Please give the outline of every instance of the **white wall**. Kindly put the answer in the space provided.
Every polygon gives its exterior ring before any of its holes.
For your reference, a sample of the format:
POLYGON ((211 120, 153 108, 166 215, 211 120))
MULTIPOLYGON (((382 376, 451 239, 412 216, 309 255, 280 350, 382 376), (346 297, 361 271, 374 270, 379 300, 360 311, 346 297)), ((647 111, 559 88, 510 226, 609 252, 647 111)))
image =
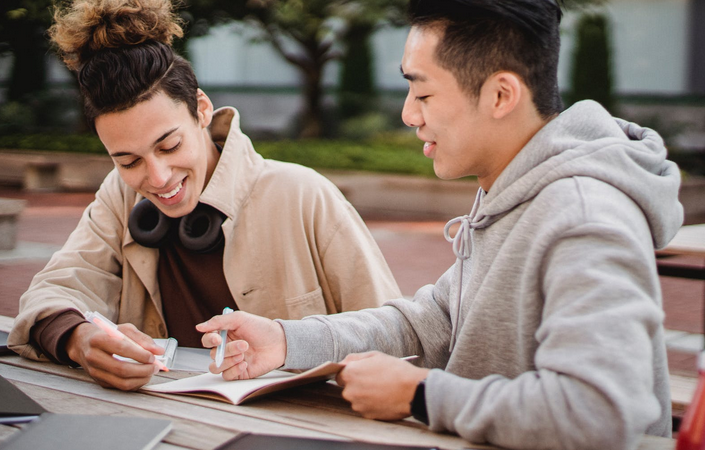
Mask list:
MULTIPOLYGON (((611 0, 606 8, 610 22, 615 90, 622 94, 686 94, 688 89, 688 41, 689 37, 688 20, 688 0, 611 0)), ((574 29, 578 15, 572 12, 565 15, 562 25, 562 43, 559 73, 559 84, 564 90, 570 87, 569 79, 574 29)))

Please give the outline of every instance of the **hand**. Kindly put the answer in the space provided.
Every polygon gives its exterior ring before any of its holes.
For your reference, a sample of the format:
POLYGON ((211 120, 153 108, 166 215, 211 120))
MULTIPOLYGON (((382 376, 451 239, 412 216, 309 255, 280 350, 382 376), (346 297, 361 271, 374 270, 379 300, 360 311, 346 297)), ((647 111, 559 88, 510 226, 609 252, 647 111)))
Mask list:
POLYGON ((284 331, 280 324, 269 319, 240 311, 236 311, 226 315, 218 315, 203 323, 197 325, 196 329, 200 332, 206 333, 202 338, 203 347, 212 348, 211 357, 215 359, 216 348, 221 341, 219 330, 228 330, 224 361, 220 367, 216 367, 214 362, 209 366, 209 370, 214 374, 222 373, 224 380, 247 379, 254 378, 282 366, 286 357, 286 341, 284 331))
POLYGON ((344 387, 342 396, 351 403, 352 408, 366 418, 384 420, 396 420, 404 418, 411 414, 410 407, 418 383, 427 377, 429 369, 419 368, 406 361, 378 352, 368 352, 348 355, 341 363, 346 366, 336 377, 336 382, 344 387))
POLYGON ((82 323, 74 329, 67 341, 66 348, 69 358, 82 366, 91 377, 101 386, 115 388, 123 390, 135 390, 146 384, 159 369, 155 362, 154 354, 163 354, 164 349, 159 346, 148 336, 140 332, 133 324, 122 324, 118 326, 119 330, 133 341, 126 339, 120 340, 112 337, 98 327, 90 323, 82 323), (121 361, 113 357, 114 354, 133 359, 142 364, 136 364, 132 362, 121 361))

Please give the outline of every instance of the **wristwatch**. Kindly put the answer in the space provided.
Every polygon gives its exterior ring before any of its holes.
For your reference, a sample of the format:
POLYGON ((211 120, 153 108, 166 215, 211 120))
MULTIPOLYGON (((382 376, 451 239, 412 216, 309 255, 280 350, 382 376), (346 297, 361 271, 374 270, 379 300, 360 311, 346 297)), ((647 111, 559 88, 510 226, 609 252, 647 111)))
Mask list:
POLYGON ((425 379, 419 382, 416 388, 415 393, 410 406, 412 416, 417 420, 422 422, 427 425, 429 424, 425 396, 425 379))

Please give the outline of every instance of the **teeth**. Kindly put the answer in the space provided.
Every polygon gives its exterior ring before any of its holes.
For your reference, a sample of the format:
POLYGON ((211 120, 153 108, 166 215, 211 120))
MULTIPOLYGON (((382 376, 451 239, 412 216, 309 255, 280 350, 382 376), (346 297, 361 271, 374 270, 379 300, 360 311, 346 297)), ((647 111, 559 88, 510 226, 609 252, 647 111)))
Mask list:
POLYGON ((182 182, 180 182, 175 188, 175 189, 170 192, 163 194, 156 194, 161 198, 163 198, 168 199, 174 197, 181 190, 182 186, 182 182))
POLYGON ((430 142, 425 142, 424 145, 424 149, 426 149, 432 145, 434 143, 430 142))

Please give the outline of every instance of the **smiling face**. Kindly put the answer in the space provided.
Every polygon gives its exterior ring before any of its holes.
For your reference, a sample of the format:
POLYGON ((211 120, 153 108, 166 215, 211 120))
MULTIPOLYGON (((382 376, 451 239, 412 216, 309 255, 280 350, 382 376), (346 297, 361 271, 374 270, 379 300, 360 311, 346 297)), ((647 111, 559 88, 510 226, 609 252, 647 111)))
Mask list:
POLYGON ((162 92, 124 111, 100 115, 95 122, 96 131, 114 162, 121 177, 127 185, 148 199, 169 217, 182 217, 193 211, 217 164, 219 153, 211 139, 207 128, 212 118, 213 105, 202 91, 198 90, 198 121, 191 115, 184 103, 175 101, 162 92))
POLYGON ((424 155, 434 160, 434 171, 439 178, 452 179, 470 175, 482 176, 486 172, 491 159, 491 115, 487 114, 480 99, 473 98, 461 88, 453 74, 439 65, 435 57, 436 48, 443 33, 438 27, 419 28, 415 26, 411 28, 406 44, 401 68, 403 75, 409 82, 409 92, 405 101, 402 118, 408 126, 417 128, 417 135, 424 143, 424 155))

